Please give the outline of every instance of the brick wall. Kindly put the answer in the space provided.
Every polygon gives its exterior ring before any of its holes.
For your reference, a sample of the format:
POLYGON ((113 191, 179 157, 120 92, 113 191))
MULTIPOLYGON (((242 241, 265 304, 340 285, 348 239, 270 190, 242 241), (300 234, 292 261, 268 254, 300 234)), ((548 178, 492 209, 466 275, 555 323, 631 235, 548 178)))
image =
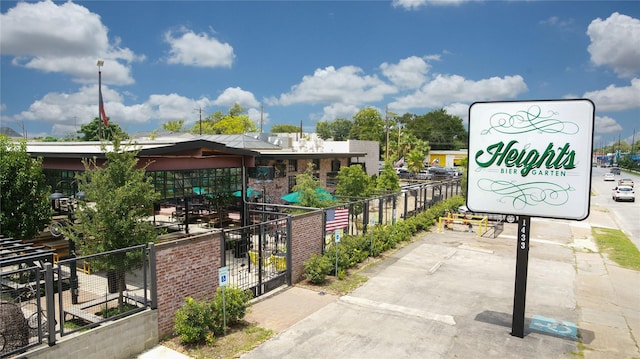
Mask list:
POLYGON ((323 222, 322 211, 315 211, 301 215, 297 215, 292 218, 292 228, 291 232, 292 242, 292 261, 291 265, 292 271, 292 282, 296 283, 304 279, 303 275, 304 271, 304 262, 310 258, 313 253, 322 253, 322 228, 323 222))
MULTIPOLYGON (((158 243, 156 247, 157 291, 158 299, 158 332, 161 338, 173 333, 173 320, 175 313, 184 303, 184 298, 190 296, 199 299, 210 298, 216 291, 218 284, 218 269, 221 265, 220 250, 220 233, 209 233, 205 235, 190 237, 170 242, 158 243)), ((292 249, 291 258, 292 282, 296 283, 304 279, 304 263, 314 253, 322 253, 322 226, 323 222, 322 211, 320 210, 292 217, 292 249)))
POLYGON ((172 334, 173 330, 173 320, 175 311, 183 305, 185 297, 189 296, 199 299, 211 298, 218 287, 218 269, 221 265, 220 254, 220 233, 209 233, 204 235, 189 237, 170 242, 156 244, 156 258, 158 309, 158 332, 161 337, 172 334))

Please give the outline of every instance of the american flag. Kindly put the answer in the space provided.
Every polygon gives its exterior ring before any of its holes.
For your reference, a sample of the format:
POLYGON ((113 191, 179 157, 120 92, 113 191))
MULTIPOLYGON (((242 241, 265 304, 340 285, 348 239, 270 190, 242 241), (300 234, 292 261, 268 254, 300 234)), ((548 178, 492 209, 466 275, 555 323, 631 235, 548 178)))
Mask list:
POLYGON ((99 110, 100 110, 99 114, 103 122, 105 127, 108 127, 108 119, 105 112, 101 88, 99 88, 99 110))
POLYGON ((343 208, 341 209, 333 209, 327 210, 326 215, 326 231, 331 232, 337 229, 347 228, 349 220, 348 218, 349 214, 349 208, 343 208))

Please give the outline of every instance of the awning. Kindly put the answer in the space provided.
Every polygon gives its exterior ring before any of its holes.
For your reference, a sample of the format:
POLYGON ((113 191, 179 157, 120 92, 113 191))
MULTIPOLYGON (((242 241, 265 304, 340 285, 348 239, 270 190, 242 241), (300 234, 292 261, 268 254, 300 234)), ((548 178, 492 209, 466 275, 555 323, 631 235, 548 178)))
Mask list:
MULTIPOLYGON (((292 192, 285 195, 281 197, 281 199, 287 202, 292 203, 299 203, 300 201, 300 192, 295 191, 297 192, 292 192)), ((316 195, 317 195, 319 200, 333 200, 335 199, 333 195, 324 189, 320 188, 319 187, 316 191, 316 195)))

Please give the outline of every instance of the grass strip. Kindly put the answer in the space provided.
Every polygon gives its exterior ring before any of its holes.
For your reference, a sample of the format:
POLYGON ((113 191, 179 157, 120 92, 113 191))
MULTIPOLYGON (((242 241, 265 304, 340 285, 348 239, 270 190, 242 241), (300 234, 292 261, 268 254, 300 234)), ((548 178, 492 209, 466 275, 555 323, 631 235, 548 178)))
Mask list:
POLYGON ((601 252, 606 254, 608 258, 624 268, 640 271, 640 252, 633 242, 621 231, 617 229, 594 227, 592 230, 592 234, 601 252))

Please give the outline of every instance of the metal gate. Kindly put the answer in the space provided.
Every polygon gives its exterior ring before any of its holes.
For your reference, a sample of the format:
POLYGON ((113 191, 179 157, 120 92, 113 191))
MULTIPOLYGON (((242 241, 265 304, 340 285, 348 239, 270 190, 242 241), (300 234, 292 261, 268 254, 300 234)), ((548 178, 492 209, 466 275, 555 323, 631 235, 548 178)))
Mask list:
POLYGON ((226 229, 222 231, 221 255, 222 261, 222 266, 228 266, 229 284, 242 289, 251 289, 255 298, 285 284, 290 284, 291 240, 290 230, 291 226, 290 217, 271 220, 237 229, 226 229))

